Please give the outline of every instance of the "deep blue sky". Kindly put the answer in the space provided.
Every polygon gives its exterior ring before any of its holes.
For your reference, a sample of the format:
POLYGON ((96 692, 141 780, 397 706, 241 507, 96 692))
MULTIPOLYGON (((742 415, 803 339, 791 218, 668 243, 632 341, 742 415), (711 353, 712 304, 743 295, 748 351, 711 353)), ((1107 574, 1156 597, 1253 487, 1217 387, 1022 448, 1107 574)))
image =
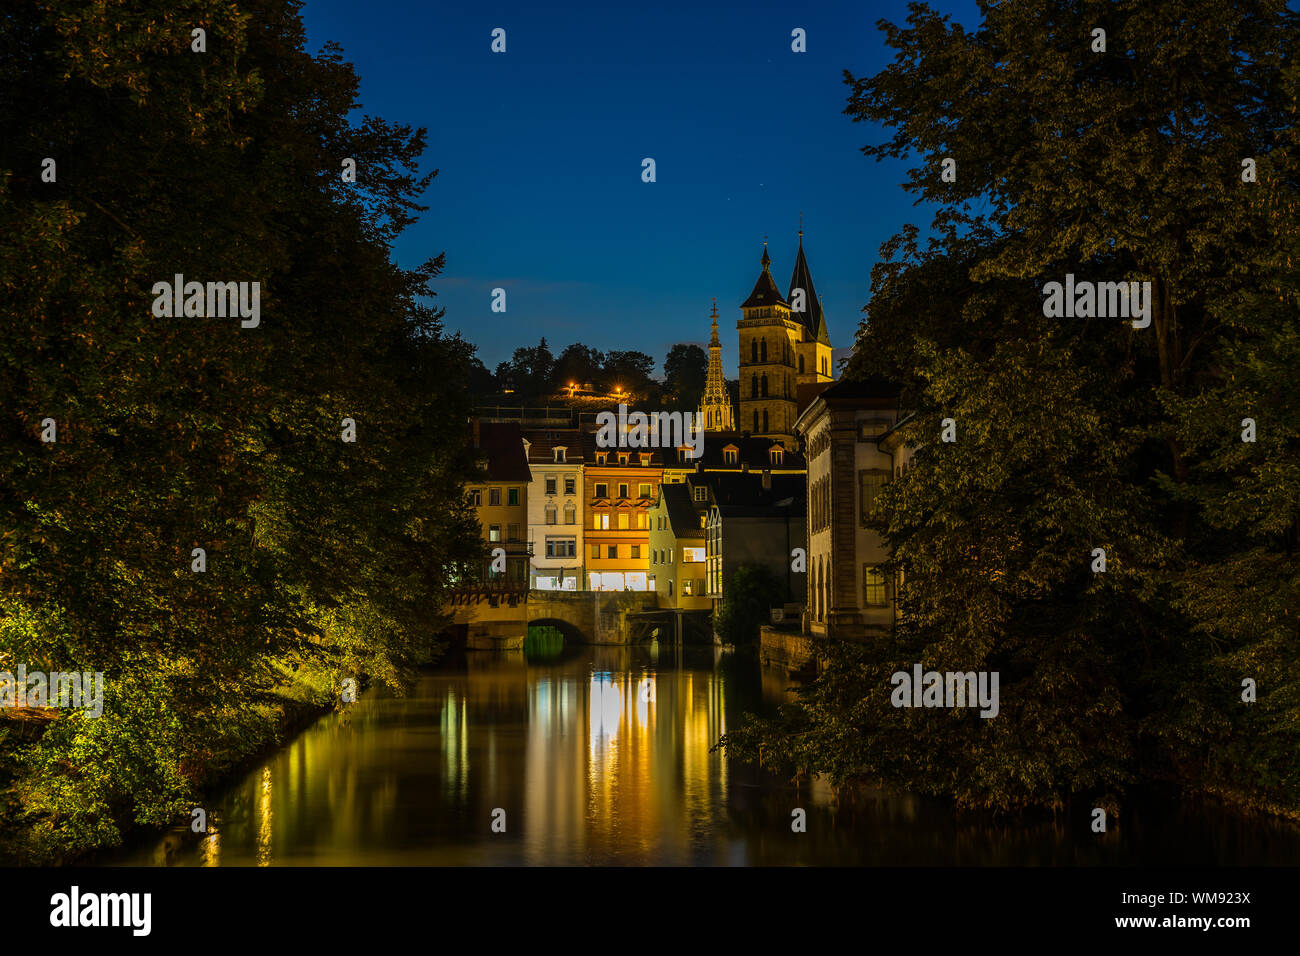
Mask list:
MULTIPOLYGON (((673 342, 708 343, 710 299, 718 297, 725 371, 734 378, 739 307, 756 280, 765 233, 777 281, 784 292, 792 272, 800 210, 804 215, 805 248, 835 348, 851 346, 880 244, 910 220, 925 228, 931 214, 900 189, 904 165, 869 160, 858 151, 883 133, 846 117, 842 71, 873 73, 892 59, 875 24, 881 17, 901 24, 907 13, 903 0, 821 4, 703 3, 546 3, 465 5, 459 10, 428 0, 307 0, 302 12, 313 52, 329 39, 339 42, 361 78, 361 111, 429 129, 423 170, 441 170, 422 199, 430 210, 400 238, 394 253, 405 266, 446 251, 448 268, 435 284, 447 327, 473 342, 488 369, 544 335, 555 354, 574 340, 601 349, 640 349, 661 363, 673 342), (507 289, 508 312, 490 312, 490 290, 507 289), (791 31, 799 26, 807 33, 807 53, 791 52, 791 31), (507 30, 507 53, 491 53, 491 30, 507 30), (657 183, 640 181, 644 157, 657 161, 657 183)), ((975 20, 974 0, 934 3, 968 25, 975 20)))

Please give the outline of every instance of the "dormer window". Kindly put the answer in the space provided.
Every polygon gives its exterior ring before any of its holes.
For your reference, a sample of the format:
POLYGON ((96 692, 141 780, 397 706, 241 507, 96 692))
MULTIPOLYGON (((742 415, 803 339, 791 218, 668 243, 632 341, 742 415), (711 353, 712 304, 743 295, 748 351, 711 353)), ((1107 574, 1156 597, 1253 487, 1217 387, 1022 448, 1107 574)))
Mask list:
POLYGON ((602 452, 597 454, 597 463, 602 466, 606 465, 607 459, 607 453, 602 452))
POLYGON ((639 456, 641 466, 645 467, 651 464, 653 456, 652 454, 643 453, 639 456))
POLYGON ((557 447, 553 449, 555 463, 565 463, 566 459, 566 447, 557 447))
POLYGON ((778 466, 783 463, 784 448, 780 446, 774 446, 769 451, 770 464, 778 466))
POLYGON ((618 458, 618 462, 620 466, 626 466, 628 462, 628 454, 619 454, 618 458))
POLYGON ((738 461, 738 449, 732 446, 723 449, 723 460, 725 465, 735 465, 738 461))

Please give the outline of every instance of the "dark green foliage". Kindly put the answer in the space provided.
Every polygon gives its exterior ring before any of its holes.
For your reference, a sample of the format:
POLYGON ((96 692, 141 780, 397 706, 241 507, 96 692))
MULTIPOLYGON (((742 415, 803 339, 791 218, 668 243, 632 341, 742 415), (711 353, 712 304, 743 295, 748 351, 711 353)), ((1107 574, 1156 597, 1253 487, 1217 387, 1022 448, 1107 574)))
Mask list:
POLYGON ((391 263, 389 244, 421 209, 416 201, 433 176, 416 171, 425 133, 370 117, 350 124, 358 80, 333 47, 316 57, 306 53, 296 3, 207 0, 137 5, 96 20, 76 1, 7 6, 0 25, 0 309, 0 668, 104 671, 107 709, 97 720, 69 713, 7 754, 20 767, 2 828, 20 826, 31 856, 63 855, 117 840, 122 823, 170 820, 206 782, 273 734, 284 696, 335 700, 341 678, 367 676, 399 687, 435 647, 447 567, 474 554, 478 530, 461 494, 470 347, 443 334, 439 312, 419 304, 443 265, 440 256, 411 271, 391 263), (241 329, 237 318, 155 318, 152 285, 179 273, 195 281, 260 281, 261 326, 241 329), (188 52, 195 25, 208 29, 207 54, 188 52), (39 180, 44 156, 58 160, 58 183, 39 180), (38 439, 46 416, 58 421, 58 443, 38 439), (191 572, 191 548, 207 550, 207 572, 191 572), (357 161, 357 183, 339 177, 345 156, 357 161), (343 418, 356 421, 357 442, 340 441, 343 418))
POLYGON ((909 188, 940 206, 928 249, 910 226, 886 246, 848 376, 884 376, 905 383, 905 440, 919 450, 913 467, 882 494, 880 526, 902 577, 897 631, 888 639, 850 647, 827 646, 827 671, 776 720, 751 723, 726 739, 732 753, 842 778, 865 773, 983 807, 1062 806, 1075 793, 1114 807, 1132 784, 1161 781, 1294 815, 1300 814, 1300 394, 1295 384, 1300 345, 1297 115, 1299 23, 1281 2, 1025 2, 981 5, 985 22, 972 34, 915 5, 906 28, 885 27, 897 61, 872 78, 850 78, 849 114, 893 126, 896 135, 867 155, 920 155, 909 188), (1149 280, 1155 292, 1151 327, 1138 330, 1122 319, 1044 318, 1041 289, 1069 272, 1088 280, 1149 280), (1002 711, 992 720, 968 710, 894 709, 889 676, 918 662, 928 670, 998 670, 1002 711), (1091 52, 1092 27, 1107 29, 1108 53, 1091 52), (957 159, 957 183, 939 177, 943 157, 957 159), (956 419, 957 442, 938 441, 944 418, 956 419), (1258 182, 1241 181, 1244 157, 1257 160, 1258 182), (1258 682, 1258 703, 1241 700, 1245 678, 1258 682), (1093 548, 1106 550, 1106 573, 1092 573, 1093 548), (1258 441, 1241 441, 1246 417, 1257 422, 1258 441))
POLYGON ((724 597, 715 610, 713 621, 713 629, 724 642, 740 645, 755 645, 759 638, 759 627, 771 622, 771 607, 783 605, 785 586, 764 565, 740 565, 725 586, 724 597))
POLYGON ((664 380, 665 398, 673 408, 689 411, 697 409, 707 381, 708 355, 698 345, 678 343, 671 348, 664 362, 664 380))

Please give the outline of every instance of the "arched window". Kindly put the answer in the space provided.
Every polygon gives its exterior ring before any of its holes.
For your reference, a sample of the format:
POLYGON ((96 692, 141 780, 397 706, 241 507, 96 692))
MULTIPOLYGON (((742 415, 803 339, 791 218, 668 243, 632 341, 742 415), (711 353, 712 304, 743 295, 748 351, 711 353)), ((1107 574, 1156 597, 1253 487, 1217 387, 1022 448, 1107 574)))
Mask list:
POLYGON ((768 379, 765 373, 761 378, 761 395, 766 398, 768 394, 768 379))
POLYGON ((817 560, 817 571, 814 583, 813 595, 814 611, 815 619, 821 622, 823 613, 822 593, 823 569, 822 558, 819 556, 817 560))
POLYGON ((758 397, 758 376, 755 374, 751 376, 751 397, 754 398, 758 397))
POLYGON ((762 429, 765 434, 768 430, 768 411, 763 409, 762 415, 763 429, 762 429))
POLYGON ((564 510, 565 518, 565 524, 570 525, 576 524, 576 509, 573 504, 566 505, 564 510))
POLYGON ((758 345, 757 340, 751 340, 751 347, 752 361, 757 364, 758 361, 758 345))
POLYGON ((829 599, 831 587, 832 567, 829 559, 825 569, 825 574, 823 584, 822 603, 824 616, 829 618, 829 599))
POLYGON ((760 348, 760 359, 763 363, 767 361, 767 349, 766 340, 765 338, 761 341, 760 348))
POLYGON ((800 374, 803 374, 805 371, 805 360, 803 355, 798 356, 798 369, 800 374))
POLYGON ((759 414, 757 410, 753 412, 753 430, 756 434, 759 430, 759 414))

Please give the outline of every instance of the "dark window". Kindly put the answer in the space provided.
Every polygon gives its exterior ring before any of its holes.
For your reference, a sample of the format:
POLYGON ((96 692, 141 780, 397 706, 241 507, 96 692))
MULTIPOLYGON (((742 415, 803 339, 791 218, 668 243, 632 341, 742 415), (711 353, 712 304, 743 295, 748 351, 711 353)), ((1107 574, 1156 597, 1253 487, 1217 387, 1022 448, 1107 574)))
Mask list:
POLYGON ((862 524, 866 525, 870 516, 876 511, 876 505, 877 497, 887 482, 889 473, 884 470, 871 469, 859 471, 860 493, 860 519, 862 524))

